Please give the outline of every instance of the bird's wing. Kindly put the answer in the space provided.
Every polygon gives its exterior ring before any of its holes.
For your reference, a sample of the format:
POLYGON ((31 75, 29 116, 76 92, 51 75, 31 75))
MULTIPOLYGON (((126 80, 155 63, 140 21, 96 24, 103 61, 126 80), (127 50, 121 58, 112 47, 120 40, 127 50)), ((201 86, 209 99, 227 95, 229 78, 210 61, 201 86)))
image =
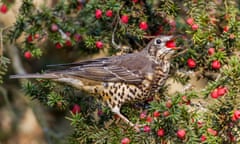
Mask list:
MULTIPOLYGON (((84 78, 97 81, 114 82, 140 83, 144 78, 144 74, 148 71, 152 71, 151 67, 148 62, 148 60, 144 55, 136 54, 127 54, 129 55, 117 56, 103 58, 76 63, 64 64, 56 65, 59 68, 55 69, 52 69, 46 73, 49 74, 65 76, 72 76, 77 77, 84 78)), ((51 65, 51 67, 54 67, 54 65, 51 65)))

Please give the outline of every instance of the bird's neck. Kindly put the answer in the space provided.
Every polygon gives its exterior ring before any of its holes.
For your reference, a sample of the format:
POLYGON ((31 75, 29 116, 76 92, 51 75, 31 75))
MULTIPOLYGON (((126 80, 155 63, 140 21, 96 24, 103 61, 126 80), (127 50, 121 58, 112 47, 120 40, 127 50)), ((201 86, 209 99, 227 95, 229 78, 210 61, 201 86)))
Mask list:
POLYGON ((150 58, 156 65, 160 65, 161 66, 165 65, 169 66, 170 64, 170 59, 168 58, 162 57, 160 58, 156 57, 152 56, 154 57, 151 56, 150 58))
POLYGON ((170 64, 169 60, 160 60, 162 61, 158 61, 157 65, 161 67, 162 71, 162 72, 167 73, 168 73, 170 68, 170 64))

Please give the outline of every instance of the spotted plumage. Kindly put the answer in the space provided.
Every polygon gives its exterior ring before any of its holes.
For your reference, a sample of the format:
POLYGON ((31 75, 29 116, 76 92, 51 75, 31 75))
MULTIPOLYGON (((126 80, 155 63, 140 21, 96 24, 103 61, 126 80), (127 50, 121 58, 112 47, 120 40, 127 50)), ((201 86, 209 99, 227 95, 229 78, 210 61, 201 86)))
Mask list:
POLYGON ((154 95, 165 82, 168 76, 170 65, 169 61, 171 57, 174 52, 175 47, 168 47, 167 43, 172 42, 173 36, 158 36, 149 42, 149 44, 141 51, 136 53, 128 54, 117 56, 108 57, 85 61, 77 63, 63 64, 53 65, 50 67, 57 67, 57 69, 50 70, 43 74, 37 74, 15 75, 11 76, 11 78, 45 78, 60 82, 64 82, 95 95, 115 113, 126 122, 133 126, 135 125, 130 122, 127 118, 120 113, 120 109, 123 104, 128 102, 141 101, 150 97, 154 95))

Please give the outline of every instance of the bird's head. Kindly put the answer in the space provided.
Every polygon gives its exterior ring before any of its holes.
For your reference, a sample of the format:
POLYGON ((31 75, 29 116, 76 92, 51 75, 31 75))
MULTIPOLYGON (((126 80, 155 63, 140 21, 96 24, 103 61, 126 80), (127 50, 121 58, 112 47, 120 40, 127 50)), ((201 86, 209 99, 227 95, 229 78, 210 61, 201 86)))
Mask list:
POLYGON ((175 38, 177 37, 171 36, 157 36, 156 38, 152 39, 148 45, 147 46, 147 51, 150 57, 157 61, 165 60, 169 60, 174 53, 178 48, 176 47, 175 38))

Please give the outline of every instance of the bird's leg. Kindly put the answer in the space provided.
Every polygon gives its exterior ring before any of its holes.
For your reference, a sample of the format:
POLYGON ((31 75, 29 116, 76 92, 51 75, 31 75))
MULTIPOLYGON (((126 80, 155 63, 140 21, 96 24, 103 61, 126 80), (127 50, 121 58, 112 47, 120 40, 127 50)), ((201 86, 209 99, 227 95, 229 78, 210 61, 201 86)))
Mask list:
POLYGON ((118 115, 121 119, 132 127, 138 132, 140 131, 139 126, 134 124, 130 121, 123 115, 121 114, 120 109, 119 107, 114 107, 113 109, 112 107, 112 112, 113 112, 118 115))

